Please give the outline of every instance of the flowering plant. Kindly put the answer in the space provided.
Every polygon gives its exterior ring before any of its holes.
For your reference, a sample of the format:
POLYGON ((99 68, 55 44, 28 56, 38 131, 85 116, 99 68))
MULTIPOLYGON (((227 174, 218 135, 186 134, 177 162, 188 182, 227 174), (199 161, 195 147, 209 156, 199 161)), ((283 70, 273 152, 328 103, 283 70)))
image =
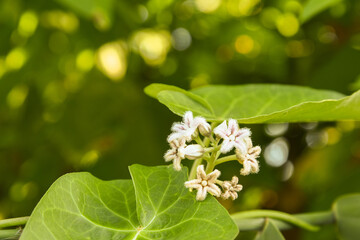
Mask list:
POLYGON ((234 239, 240 231, 258 231, 256 239, 283 239, 280 230, 298 227, 311 231, 317 231, 320 225, 336 223, 341 239, 357 239, 360 234, 358 224, 360 217, 360 194, 354 194, 338 199, 330 211, 294 215, 272 210, 253 210, 230 214, 213 196, 227 199, 236 200, 243 187, 236 176, 224 181, 219 179, 221 173, 216 167, 220 164, 236 160, 241 166, 238 171, 243 176, 260 171, 258 159, 262 148, 253 145, 250 128, 239 127, 239 123, 294 122, 305 121, 360 120, 360 110, 358 106, 360 99, 360 90, 349 97, 338 93, 292 86, 266 85, 224 86, 210 86, 188 91, 173 86, 154 84, 145 89, 148 95, 156 98, 173 112, 183 117, 182 122, 174 123, 167 140, 171 148, 163 155, 166 162, 172 162, 172 166, 163 166, 147 167, 136 164, 129 167, 132 180, 101 181, 88 173, 73 173, 65 175, 55 182, 37 205, 30 217, 0 220, 0 228, 10 228, 5 230, 0 230, 0 236, 20 236, 20 240, 45 239, 53 240, 74 239, 228 239, 234 239), (192 166, 189 172, 181 163, 186 159, 192 161, 192 166), (26 224, 25 229, 13 227, 26 224), (276 90, 276 97, 272 94, 276 90))
POLYGON ((259 146, 253 147, 252 141, 250 137, 251 133, 249 129, 245 128, 239 128, 237 121, 233 119, 226 120, 213 129, 207 121, 201 117, 193 117, 192 111, 187 111, 184 115, 183 122, 174 124, 171 129, 173 132, 169 135, 168 140, 171 147, 164 155, 165 161, 173 161, 174 170, 181 171, 181 160, 186 158, 190 160, 195 160, 190 172, 189 181, 185 182, 185 186, 190 189, 197 189, 197 194, 196 199, 201 201, 205 199, 208 192, 212 195, 218 197, 235 200, 238 196, 237 192, 242 191, 242 185, 238 184, 238 179, 235 175, 231 181, 220 181, 218 178, 221 174, 219 170, 213 168, 217 165, 229 161, 236 160, 244 166, 240 171, 242 175, 247 175, 251 173, 257 173, 259 170, 259 165, 256 159, 262 150, 259 146), (225 157, 219 158, 221 154, 229 153, 234 147, 236 153, 225 157), (207 161, 206 172, 203 165, 201 165, 203 160, 207 161), (193 144, 187 145, 186 142, 194 141, 198 144, 193 144), (223 194, 219 187, 223 188, 223 194))

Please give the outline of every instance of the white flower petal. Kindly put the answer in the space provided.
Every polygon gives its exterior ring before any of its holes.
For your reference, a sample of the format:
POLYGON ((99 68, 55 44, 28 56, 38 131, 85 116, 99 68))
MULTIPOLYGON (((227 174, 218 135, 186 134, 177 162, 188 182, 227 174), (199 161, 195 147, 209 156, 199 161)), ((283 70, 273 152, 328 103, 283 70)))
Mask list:
POLYGON ((214 134, 224 139, 227 138, 227 125, 226 120, 224 121, 213 130, 214 134))
POLYGON ((180 171, 181 169, 181 159, 178 157, 174 159, 173 162, 173 166, 176 171, 180 171))
POLYGON ((186 126, 191 127, 189 126, 193 125, 193 113, 191 111, 187 111, 187 113, 186 111, 183 117, 183 121, 186 126))
POLYGON ((184 183, 184 184, 186 188, 196 188, 194 189, 202 188, 201 184, 200 186, 201 180, 197 179, 192 179, 194 180, 190 180, 184 183))
POLYGON ((210 184, 209 186, 205 188, 207 192, 208 192, 213 195, 213 196, 220 197, 221 193, 221 189, 216 185, 214 184, 210 184))
POLYGON ((206 177, 206 173, 204 169, 204 166, 203 165, 199 165, 197 168, 197 179, 205 179, 206 177))
POLYGON ((205 200, 205 199, 207 195, 207 191, 203 188, 199 188, 197 191, 196 200, 201 201, 205 200))
POLYGON ((185 125, 184 124, 179 122, 175 122, 175 124, 174 122, 171 128, 171 131, 175 132, 179 132, 183 131, 187 129, 185 125))
POLYGON ((229 134, 234 134, 238 132, 239 128, 237 120, 231 119, 229 119, 228 122, 228 130, 229 134))
POLYGON ((238 130, 235 135, 236 137, 247 138, 251 136, 251 132, 250 129, 246 128, 242 128, 238 130))
POLYGON ((175 153, 173 149, 170 149, 165 153, 164 158, 166 162, 172 161, 175 157, 176 151, 175 153))
POLYGON ((219 170, 215 169, 215 170, 207 175, 206 180, 210 183, 215 183, 215 182, 220 175, 222 173, 219 170))
POLYGON ((247 144, 243 141, 244 140, 240 138, 240 140, 238 137, 236 140, 235 138, 234 144, 235 148, 239 151, 240 151, 241 154, 246 154, 248 151, 247 144))
POLYGON ((220 152, 223 153, 227 153, 232 150, 234 146, 234 142, 229 140, 230 139, 224 139, 224 140, 221 145, 220 152))

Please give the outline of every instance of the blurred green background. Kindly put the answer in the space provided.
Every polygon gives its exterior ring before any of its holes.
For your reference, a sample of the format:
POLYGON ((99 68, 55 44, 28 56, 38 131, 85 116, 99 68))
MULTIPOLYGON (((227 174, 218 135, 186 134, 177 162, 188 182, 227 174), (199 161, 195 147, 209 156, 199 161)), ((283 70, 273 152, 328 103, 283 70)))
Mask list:
MULTIPOLYGON (((143 93, 143 88, 149 84, 159 82, 176 85, 187 89, 212 84, 276 83, 303 85, 334 90, 348 94, 360 88, 360 2, 355 0, 330 1, 315 14, 306 15, 317 1, 277 0, 179 0, 120 1, 110 0, 66 0, 50 1, 0 0, 0 219, 28 215, 52 182, 65 173, 76 171, 88 171, 102 179, 130 178, 127 166, 136 163, 148 165, 164 164, 162 156, 168 147, 166 141, 172 122, 181 120, 163 106, 143 93)), ((239 178, 244 188, 238 200, 221 202, 230 212, 256 208, 275 209, 292 213, 329 209, 334 199, 339 195, 360 190, 360 138, 359 123, 353 122, 252 125, 254 143, 262 146, 261 169, 259 175, 239 178)), ((333 227, 327 227, 318 233, 306 233, 295 229, 284 233, 289 239, 335 239, 333 227)), ((221 166, 225 178, 238 173, 239 165, 229 163, 221 166)))

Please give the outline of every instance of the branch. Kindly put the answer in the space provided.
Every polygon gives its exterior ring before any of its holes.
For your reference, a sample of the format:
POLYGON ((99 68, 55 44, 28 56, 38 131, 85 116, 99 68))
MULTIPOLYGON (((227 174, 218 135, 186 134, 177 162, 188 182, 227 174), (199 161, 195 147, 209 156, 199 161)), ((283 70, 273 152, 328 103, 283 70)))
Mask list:
POLYGON ((285 213, 276 211, 268 210, 255 210, 251 211, 247 211, 230 215, 239 228, 240 231, 249 231, 260 230, 263 228, 266 218, 271 218, 277 227, 281 230, 285 230, 290 229, 296 226, 312 231, 317 231, 318 227, 314 225, 320 225, 331 224, 335 222, 335 220, 332 211, 320 212, 309 213, 292 215, 285 213))

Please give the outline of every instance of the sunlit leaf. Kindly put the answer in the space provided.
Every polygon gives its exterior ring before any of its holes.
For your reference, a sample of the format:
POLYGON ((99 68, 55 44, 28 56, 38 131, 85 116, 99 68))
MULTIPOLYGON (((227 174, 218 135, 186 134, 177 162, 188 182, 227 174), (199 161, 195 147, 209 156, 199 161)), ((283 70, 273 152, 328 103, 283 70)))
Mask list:
POLYGON ((358 239, 360 235, 360 194, 354 194, 339 198, 335 203, 333 207, 334 212, 340 238, 344 240, 351 240, 358 239))
POLYGON ((129 168, 134 181, 126 180, 102 181, 87 173, 79 173, 67 174, 56 181, 44 196, 32 214, 21 237, 22 240, 33 239, 61 240, 68 239, 95 239, 99 240, 106 239, 218 239, 233 239, 239 230, 226 211, 214 198, 210 197, 202 202, 195 201, 194 193, 189 192, 184 186, 187 176, 186 168, 179 172, 175 171, 172 167, 147 167, 135 165, 129 168))
POLYGON ((303 23, 307 21, 316 15, 330 7, 342 1, 343 0, 308 0, 304 6, 303 11, 300 16, 300 19, 303 23))
POLYGON ((255 239, 256 240, 285 240, 285 238, 284 238, 279 230, 271 220, 267 220, 265 223, 264 229, 260 232, 258 234, 255 239))
POLYGON ((221 121, 230 118, 236 119, 240 122, 245 123, 284 122, 328 121, 339 120, 360 120, 360 91, 359 91, 348 97, 333 91, 312 89, 307 87, 281 85, 273 84, 257 84, 230 86, 217 85, 204 87, 185 92, 181 89, 175 88, 170 89, 170 87, 165 85, 152 84, 146 88, 145 92, 152 96, 156 96, 157 99, 175 113, 181 116, 188 110, 193 111, 196 115, 200 115, 211 121, 221 121))

